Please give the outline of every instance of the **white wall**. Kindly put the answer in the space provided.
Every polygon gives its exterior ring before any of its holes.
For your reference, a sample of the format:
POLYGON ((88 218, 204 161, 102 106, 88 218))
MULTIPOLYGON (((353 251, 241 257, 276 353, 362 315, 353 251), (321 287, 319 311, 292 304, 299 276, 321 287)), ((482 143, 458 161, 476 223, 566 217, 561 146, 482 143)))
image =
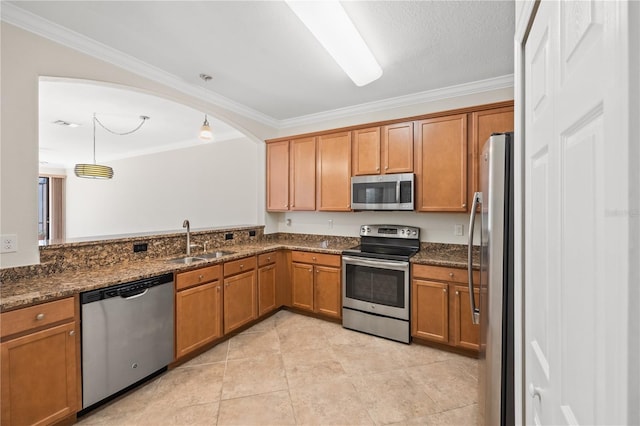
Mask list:
MULTIPOLYGON (((40 76, 67 77, 107 82, 131 87, 141 91, 163 97, 192 107, 224 121, 246 134, 248 138, 255 142, 276 136, 275 129, 234 113, 210 102, 186 94, 88 55, 71 49, 1 21, 0 26, 1 82, 0 131, 0 234, 16 234, 18 238, 18 252, 0 255, 0 266, 4 268, 39 263, 37 228, 38 126, 38 84, 40 76)), ((254 168, 264 170, 264 153, 254 168)), ((257 199, 264 198, 263 189, 259 189, 257 199)))
MULTIPOLYGON (((360 224, 388 224, 413 226, 421 228, 421 241, 457 244, 467 244, 468 239, 469 217, 466 213, 431 213, 403 212, 301 212, 271 213, 267 215, 278 224, 275 232, 300 233, 327 235, 337 235, 358 237, 360 224), (455 224, 462 224, 464 229, 463 236, 454 236, 454 228, 455 224), (287 219, 291 220, 290 225, 287 224, 287 219)), ((479 227, 477 224, 475 242, 479 242, 479 227)))
MULTIPOLYGON (((399 118, 514 98, 512 89, 495 90, 404 107, 332 119, 313 124, 292 126, 281 131, 232 112, 210 102, 197 98, 85 54, 66 47, 1 21, 0 25, 1 81, 1 97, 0 120, 2 124, 0 138, 0 234, 17 234, 19 242, 19 252, 0 255, 0 266, 4 268, 38 263, 37 215, 38 137, 37 131, 38 113, 38 77, 45 76, 86 79, 123 85, 193 107, 227 122, 247 135, 254 142, 279 136, 300 134, 304 132, 336 128, 347 125, 399 118)), ((252 166, 256 172, 256 189, 253 206, 247 209, 255 213, 257 224, 266 224, 265 232, 278 232, 283 221, 264 212, 265 200, 265 149, 258 144, 256 161, 252 166)), ((456 218, 447 218, 443 215, 427 221, 435 228, 427 228, 426 235, 441 235, 438 240, 449 241, 446 230, 454 223, 466 223, 456 218)), ((377 221, 378 217, 353 220, 350 224, 340 225, 343 220, 349 221, 361 214, 347 213, 336 222, 336 229, 343 229, 346 235, 352 235, 354 224, 377 221)), ((323 213, 300 213, 301 218, 308 214, 306 229, 312 229, 317 224, 315 233, 323 233, 325 221, 323 213)), ((401 220, 412 221, 411 215, 388 218, 399 224, 401 220)), ((424 224, 422 214, 410 224, 424 224)), ((181 220, 185 214, 180 214, 176 220, 181 220)))
POLYGON ((99 236, 130 233, 181 230, 183 219, 189 219, 192 229, 233 225, 257 224, 260 220, 255 207, 258 194, 258 179, 256 165, 258 161, 258 144, 245 138, 205 144, 199 146, 109 162, 114 170, 114 178, 110 180, 97 180, 77 178, 72 170, 68 171, 66 198, 67 238, 99 236))

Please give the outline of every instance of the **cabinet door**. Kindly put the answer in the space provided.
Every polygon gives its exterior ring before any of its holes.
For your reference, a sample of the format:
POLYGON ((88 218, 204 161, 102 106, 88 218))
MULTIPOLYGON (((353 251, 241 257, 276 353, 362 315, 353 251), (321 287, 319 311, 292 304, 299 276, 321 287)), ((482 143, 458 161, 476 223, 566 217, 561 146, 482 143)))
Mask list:
MULTIPOLYGON (((454 327, 454 344, 460 347, 475 350, 479 350, 479 325, 473 324, 471 317, 469 295, 468 287, 464 286, 455 286, 454 303, 454 309, 455 309, 453 321, 454 327)), ((477 304, 479 299, 479 291, 474 288, 474 293, 477 304)))
POLYGON ((413 172, 414 150, 413 122, 399 123, 382 127, 382 151, 383 173, 409 173, 413 172))
POLYGON ((417 190, 416 203, 416 209, 420 211, 454 211, 463 212, 467 210, 467 118, 466 114, 442 117, 417 122, 418 152, 416 156, 416 184, 417 190))
POLYGON ((426 339, 438 342, 448 343, 449 337, 448 331, 449 327, 448 322, 448 284, 424 280, 413 279, 412 284, 412 336, 426 339))
POLYGON ((276 264, 270 264, 270 265, 262 267, 258 270, 258 316, 261 316, 275 309, 276 307, 276 264))
POLYGON ((314 296, 315 307, 314 312, 336 318, 341 318, 342 309, 341 298, 341 274, 339 268, 319 266, 315 266, 315 279, 314 296))
POLYGON ((323 135, 318 138, 318 156, 317 160, 318 174, 318 180, 317 184, 318 192, 318 210, 331 211, 350 211, 351 173, 351 132, 341 132, 328 135, 323 135))
POLYGON ((193 350, 222 336, 222 310, 221 283, 216 281, 181 291, 176 293, 176 358, 180 358, 193 350))
POLYGON ((224 290, 223 294, 224 304, 224 333, 226 334, 257 318, 257 307, 256 274, 254 270, 224 279, 224 290))
POLYGON ((380 174, 380 156, 381 152, 380 135, 380 127, 357 130, 353 131, 352 148, 353 164, 353 168, 352 172, 353 176, 366 175, 371 175, 380 174))
POLYGON ((292 278, 291 282, 292 288, 292 306, 303 310, 313 311, 314 303, 313 299, 314 295, 313 276, 313 266, 308 264, 297 263, 293 262, 292 265, 292 278))
POLYGON ((290 158, 290 210, 315 210, 316 206, 316 141, 315 137, 292 140, 290 147, 291 151, 290 158))
POLYGON ((1 413, 2 425, 15 425, 50 424, 75 413, 78 407, 77 371, 78 355, 76 351, 76 322, 72 322, 1 343, 1 413))
POLYGON ((479 174, 480 156, 486 142, 492 133, 514 131, 514 110, 512 106, 507 107, 498 108, 471 113, 471 121, 470 138, 472 150, 471 163, 470 171, 471 175, 470 181, 471 189, 469 192, 469 201, 470 203, 474 192, 479 191, 479 174))
POLYGON ((289 141, 282 141, 280 142, 268 143, 266 146, 266 154, 267 162, 266 166, 267 184, 267 211, 285 211, 289 210, 289 141))

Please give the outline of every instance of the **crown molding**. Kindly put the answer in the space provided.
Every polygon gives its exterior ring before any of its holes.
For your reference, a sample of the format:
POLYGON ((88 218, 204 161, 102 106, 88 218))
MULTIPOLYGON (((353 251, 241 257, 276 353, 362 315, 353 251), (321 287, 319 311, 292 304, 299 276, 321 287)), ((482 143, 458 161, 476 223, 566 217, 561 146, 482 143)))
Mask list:
POLYGON ((67 47, 112 64, 128 71, 173 88, 183 93, 219 106, 268 126, 279 128, 279 121, 267 115, 218 94, 189 83, 163 70, 124 53, 34 14, 7 2, 2 2, 1 15, 1 20, 67 47))
POLYGON ((186 82, 174 75, 115 49, 45 19, 8 2, 2 1, 0 12, 1 20, 50 40, 141 76, 203 101, 219 106, 235 113, 276 129, 281 129, 314 124, 321 122, 390 109, 403 107, 494 90, 513 87, 514 83, 513 74, 396 97, 292 118, 279 120, 216 93, 186 82))
POLYGON ((402 107, 480 93, 499 89, 510 88, 514 87, 514 74, 508 74, 503 76, 436 89, 361 104, 303 116, 288 119, 280 120, 280 126, 282 129, 299 126, 309 125, 325 121, 402 107))

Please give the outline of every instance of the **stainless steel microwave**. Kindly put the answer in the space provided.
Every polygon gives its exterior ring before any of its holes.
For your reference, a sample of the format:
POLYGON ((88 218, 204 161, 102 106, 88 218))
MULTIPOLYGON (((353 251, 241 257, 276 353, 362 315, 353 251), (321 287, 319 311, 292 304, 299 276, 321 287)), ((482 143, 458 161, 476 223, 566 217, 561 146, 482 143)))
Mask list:
POLYGON ((355 176, 351 178, 351 208, 354 210, 414 210, 414 173, 405 173, 403 174, 355 176))

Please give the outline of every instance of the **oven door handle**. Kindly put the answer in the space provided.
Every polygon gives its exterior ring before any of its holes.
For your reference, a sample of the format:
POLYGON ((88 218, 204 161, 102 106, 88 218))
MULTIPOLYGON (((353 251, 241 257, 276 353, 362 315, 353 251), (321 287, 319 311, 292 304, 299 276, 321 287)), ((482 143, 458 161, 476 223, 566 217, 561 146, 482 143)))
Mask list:
POLYGON ((359 258, 347 256, 342 257, 344 263, 360 266, 385 267, 396 269, 405 269, 409 267, 409 262, 397 261, 381 260, 377 259, 375 260, 371 260, 363 258, 359 258))

